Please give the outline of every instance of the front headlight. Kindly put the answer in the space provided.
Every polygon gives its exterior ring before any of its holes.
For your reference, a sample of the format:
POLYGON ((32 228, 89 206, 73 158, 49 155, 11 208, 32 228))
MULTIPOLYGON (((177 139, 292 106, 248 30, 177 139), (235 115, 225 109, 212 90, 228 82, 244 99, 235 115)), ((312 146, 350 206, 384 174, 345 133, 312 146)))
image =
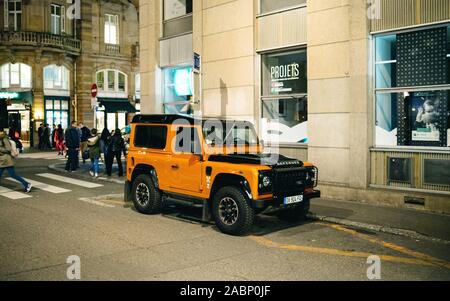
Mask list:
POLYGON ((259 172, 259 176, 258 183, 259 193, 268 193, 272 192, 272 186, 273 181, 272 179, 272 175, 271 171, 261 171, 259 172))

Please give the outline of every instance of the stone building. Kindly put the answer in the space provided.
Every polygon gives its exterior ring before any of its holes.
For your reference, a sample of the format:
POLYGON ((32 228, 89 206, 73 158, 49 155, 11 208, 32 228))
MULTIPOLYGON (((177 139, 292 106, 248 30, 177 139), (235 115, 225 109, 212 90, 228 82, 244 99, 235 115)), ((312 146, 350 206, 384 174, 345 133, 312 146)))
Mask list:
POLYGON ((90 127, 96 126, 101 130, 105 127, 111 128, 124 127, 128 120, 136 111, 135 104, 139 99, 139 81, 138 36, 138 10, 135 5, 126 0, 104 1, 30 0, 1 0, 0 5, 1 16, 0 21, 0 99, 8 100, 8 114, 9 124, 18 127, 21 131, 23 140, 33 145, 37 142, 36 131, 40 123, 62 124, 63 128, 67 128, 71 120, 83 121, 90 127), (97 102, 91 99, 91 86, 98 80, 102 80, 98 84, 99 88, 97 102))
POLYGON ((397 206, 410 206, 450 213, 450 139, 449 135, 450 45, 450 2, 446 0, 282 0, 140 0, 141 105, 143 113, 189 113, 254 121, 261 137, 272 145, 278 145, 282 153, 315 163, 320 168, 320 187, 325 197, 374 202, 385 202, 397 206))

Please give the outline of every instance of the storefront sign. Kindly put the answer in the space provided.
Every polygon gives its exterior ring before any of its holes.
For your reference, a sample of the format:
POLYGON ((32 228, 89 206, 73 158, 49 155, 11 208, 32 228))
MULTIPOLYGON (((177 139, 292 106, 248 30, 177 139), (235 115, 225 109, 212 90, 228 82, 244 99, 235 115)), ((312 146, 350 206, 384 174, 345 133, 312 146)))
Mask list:
POLYGON ((15 92, 0 92, 0 99, 15 99, 19 98, 19 93, 15 92))
POLYGON ((307 92, 306 55, 306 50, 297 51, 279 54, 269 54, 264 56, 263 61, 264 65, 263 78, 263 83, 264 95, 277 95, 300 94, 304 94, 307 92))

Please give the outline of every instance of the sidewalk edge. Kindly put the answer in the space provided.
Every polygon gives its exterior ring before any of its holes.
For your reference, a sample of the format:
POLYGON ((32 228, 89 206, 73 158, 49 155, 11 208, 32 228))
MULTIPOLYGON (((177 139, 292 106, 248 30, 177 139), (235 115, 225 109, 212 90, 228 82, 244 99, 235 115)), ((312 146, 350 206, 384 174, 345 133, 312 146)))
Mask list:
POLYGON ((446 245, 450 245, 450 241, 443 239, 425 235, 415 231, 396 228, 378 225, 364 223, 343 219, 326 216, 317 215, 312 213, 308 213, 308 219, 315 221, 319 221, 329 223, 337 224, 364 230, 373 231, 390 234, 407 237, 413 239, 427 241, 444 244, 446 245))

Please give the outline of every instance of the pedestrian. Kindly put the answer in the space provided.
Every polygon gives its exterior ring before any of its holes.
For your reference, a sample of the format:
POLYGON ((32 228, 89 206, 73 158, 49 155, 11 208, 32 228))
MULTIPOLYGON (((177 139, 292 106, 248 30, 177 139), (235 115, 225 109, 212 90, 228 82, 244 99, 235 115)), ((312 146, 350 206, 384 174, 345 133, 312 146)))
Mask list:
POLYGON ((80 148, 80 137, 77 130, 77 126, 75 121, 73 121, 70 128, 66 130, 65 139, 66 146, 67 150, 68 158, 65 169, 66 171, 71 172, 76 171, 78 168, 78 155, 80 148))
POLYGON ((122 151, 126 158, 126 154, 125 143, 123 137, 122 137, 120 129, 116 129, 109 143, 107 148, 106 165, 106 170, 107 176, 112 176, 112 167, 114 159, 115 158, 117 162, 119 170, 119 177, 123 177, 123 168, 121 159, 122 151))
POLYGON ((89 129, 81 122, 80 122, 78 126, 81 131, 81 135, 80 139, 81 143, 81 156, 82 154, 83 164, 85 164, 86 163, 86 159, 89 158, 86 151, 87 151, 88 145, 88 140, 91 136, 91 133, 89 129))
POLYGON ((41 150, 42 150, 43 146, 43 139, 44 125, 41 123, 38 129, 38 149, 41 150))
POLYGON ((50 140, 51 134, 51 130, 49 126, 49 124, 45 124, 45 128, 44 126, 42 137, 43 141, 43 149, 46 150, 51 150, 52 148, 50 140))
POLYGON ((108 129, 106 128, 104 128, 101 135, 100 140, 100 149, 104 156, 104 160, 106 161, 107 151, 107 146, 111 137, 111 135, 108 129))
POLYGON ((63 156, 64 154, 64 132, 61 124, 59 124, 55 132, 55 141, 56 149, 58 152, 58 156, 63 156))
POLYGON ((0 180, 5 169, 11 177, 22 184, 26 193, 30 192, 32 187, 31 183, 29 183, 24 179, 18 175, 16 173, 14 166, 14 158, 18 155, 18 151, 15 145, 15 142, 9 139, 3 129, 0 129, 0 180))
POLYGON ((91 133, 91 137, 88 139, 89 155, 89 156, 91 160, 91 164, 90 175, 94 177, 98 178, 99 174, 99 160, 101 155, 100 146, 100 138, 96 129, 92 129, 91 133))
POLYGON ((56 125, 56 124, 53 125, 52 136, 52 140, 51 138, 52 145, 52 149, 56 149, 56 141, 55 137, 58 129, 56 125))
POLYGON ((16 147, 19 151, 19 153, 22 153, 23 151, 23 145, 21 140, 20 133, 16 128, 15 126, 11 126, 9 130, 9 136, 10 140, 14 141, 16 145, 16 147))

